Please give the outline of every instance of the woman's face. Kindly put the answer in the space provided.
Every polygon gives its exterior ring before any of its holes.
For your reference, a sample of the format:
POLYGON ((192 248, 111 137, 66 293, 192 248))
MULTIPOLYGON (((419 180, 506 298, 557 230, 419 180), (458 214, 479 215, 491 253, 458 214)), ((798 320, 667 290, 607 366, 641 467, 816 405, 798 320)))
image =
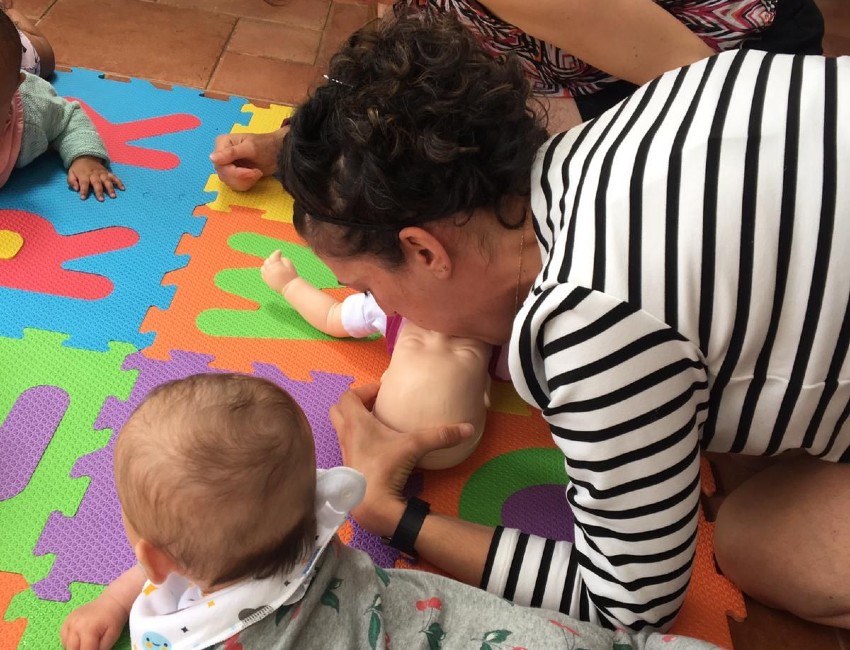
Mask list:
POLYGON ((357 291, 371 293, 382 310, 388 315, 399 314, 423 328, 449 335, 478 339, 494 345, 508 343, 512 325, 513 305, 501 305, 486 289, 486 279, 461 272, 453 275, 451 279, 441 280, 419 264, 408 262, 402 267, 389 269, 370 256, 339 258, 319 254, 320 258, 336 276, 339 282, 357 291))

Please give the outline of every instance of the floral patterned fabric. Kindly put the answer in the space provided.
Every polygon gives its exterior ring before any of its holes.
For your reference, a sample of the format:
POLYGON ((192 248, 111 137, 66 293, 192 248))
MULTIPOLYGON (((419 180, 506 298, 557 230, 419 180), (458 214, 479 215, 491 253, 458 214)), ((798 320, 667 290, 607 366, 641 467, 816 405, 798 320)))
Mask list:
POLYGON ((466 648, 477 650, 524 650, 562 648, 568 650, 709 650, 716 647, 704 642, 662 633, 630 634, 624 631, 608 630, 549 611, 522 607, 483 591, 431 573, 406 570, 384 570, 373 564, 369 556, 337 541, 328 549, 308 591, 300 602, 284 606, 217 646, 214 650, 262 650, 350 648, 376 650, 432 650, 466 648))
MULTIPOLYGON (((477 0, 398 0, 396 8, 411 6, 430 12, 453 14, 478 37, 483 47, 496 56, 511 52, 519 57, 535 93, 553 96, 579 96, 592 94, 616 79, 552 45, 528 35, 520 29, 499 19, 477 0)), ((678 19, 715 51, 723 51, 733 49, 771 25, 775 17, 777 0, 655 0, 658 4, 678 19)))

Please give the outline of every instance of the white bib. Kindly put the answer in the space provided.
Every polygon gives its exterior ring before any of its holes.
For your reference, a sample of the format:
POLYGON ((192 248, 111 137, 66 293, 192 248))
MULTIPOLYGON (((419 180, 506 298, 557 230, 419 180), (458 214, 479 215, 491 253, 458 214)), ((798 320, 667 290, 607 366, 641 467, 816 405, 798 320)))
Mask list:
POLYGON ((223 641, 274 612, 281 606, 294 603, 303 597, 315 573, 317 562, 352 508, 361 501, 365 493, 365 478, 358 472, 343 466, 326 470, 317 470, 316 501, 317 539, 310 557, 286 574, 260 580, 246 580, 204 596, 199 588, 178 574, 172 574, 159 586, 148 581, 132 607, 130 615, 130 632, 133 647, 142 650, 187 650, 207 647, 223 641))

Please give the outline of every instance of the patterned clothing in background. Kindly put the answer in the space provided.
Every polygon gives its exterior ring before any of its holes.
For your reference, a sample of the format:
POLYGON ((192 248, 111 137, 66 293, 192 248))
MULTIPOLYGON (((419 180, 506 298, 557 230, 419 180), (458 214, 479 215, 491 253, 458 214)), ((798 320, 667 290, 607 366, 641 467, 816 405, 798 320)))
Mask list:
POLYGON ((24 32, 18 30, 22 46, 22 55, 21 70, 37 76, 41 75, 41 64, 39 54, 29 38, 24 32))
POLYGON ((655 633, 631 634, 623 630, 613 631, 572 619, 562 614, 517 606, 486 592, 445 577, 422 571, 381 569, 363 552, 346 546, 337 540, 325 553, 317 573, 303 599, 297 603, 284 605, 217 646, 214 650, 323 650, 348 648, 359 650, 543 650, 554 649, 595 650, 718 650, 712 644, 684 637, 655 633))
MULTIPOLYGON (((497 56, 511 52, 520 58, 527 77, 532 81, 534 93, 566 97, 589 95, 618 79, 589 65, 555 46, 528 35, 520 29, 498 18, 477 0, 398 0, 396 7, 413 6, 431 12, 453 14, 476 36, 486 50, 497 56)), ((724 51, 736 48, 771 25, 775 17, 777 0, 656 0, 657 4, 673 15, 715 51, 724 51)))

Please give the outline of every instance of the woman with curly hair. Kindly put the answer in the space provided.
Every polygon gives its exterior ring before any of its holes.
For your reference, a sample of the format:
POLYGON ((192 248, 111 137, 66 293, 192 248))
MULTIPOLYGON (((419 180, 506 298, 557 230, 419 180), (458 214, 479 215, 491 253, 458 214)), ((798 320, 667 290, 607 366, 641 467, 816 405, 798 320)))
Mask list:
POLYGON ((696 543, 701 450, 771 458, 790 451, 728 496, 716 522, 716 556, 725 574, 754 597, 813 621, 850 628, 850 566, 844 541, 850 536, 850 491, 850 272, 844 260, 850 236, 850 125, 837 114, 850 100, 850 60, 741 51, 722 54, 662 75, 598 118, 550 138, 528 105, 529 85, 515 59, 496 63, 454 20, 408 16, 356 33, 332 60, 328 80, 295 112, 278 161, 283 184, 295 199, 295 227, 343 284, 372 294, 384 311, 436 331, 510 346, 510 376, 523 399, 540 410, 566 460, 566 496, 575 517, 574 542, 548 540, 504 527, 490 528, 432 512, 420 500, 405 500, 401 490, 418 457, 471 435, 464 424, 400 437, 371 416, 375 386, 348 392, 331 412, 346 463, 367 475, 367 497, 353 513, 360 523, 402 550, 414 551, 454 576, 525 605, 551 608, 610 627, 667 628, 677 614, 689 582, 696 543))

